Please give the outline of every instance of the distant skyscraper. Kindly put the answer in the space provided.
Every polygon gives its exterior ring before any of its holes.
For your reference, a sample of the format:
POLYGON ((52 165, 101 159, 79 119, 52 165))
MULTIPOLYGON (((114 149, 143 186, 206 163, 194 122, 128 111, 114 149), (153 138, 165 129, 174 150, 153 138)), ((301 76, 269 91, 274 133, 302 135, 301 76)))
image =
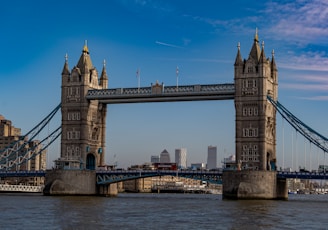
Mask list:
POLYGON ((207 163, 207 169, 213 169, 217 168, 217 147, 215 146, 208 146, 208 150, 207 163))
POLYGON ((152 155, 154 156, 151 156, 151 163, 159 163, 160 161, 160 156, 156 155, 152 155))
POLYGON ((161 152, 160 157, 160 163, 171 163, 170 156, 166 149, 165 149, 161 152))
POLYGON ((176 163, 178 168, 183 168, 183 169, 187 168, 187 149, 185 148, 181 148, 179 149, 175 149, 175 163, 176 163))

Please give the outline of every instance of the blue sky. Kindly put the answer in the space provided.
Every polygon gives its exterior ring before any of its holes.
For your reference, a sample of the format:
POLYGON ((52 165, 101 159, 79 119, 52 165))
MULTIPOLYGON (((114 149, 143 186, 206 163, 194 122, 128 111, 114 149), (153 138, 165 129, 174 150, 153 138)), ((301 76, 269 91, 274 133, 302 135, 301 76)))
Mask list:
MULTIPOLYGON (((255 28, 258 28, 260 42, 265 41, 265 51, 267 56, 274 50, 279 73, 279 101, 299 118, 323 135, 328 136, 328 131, 326 126, 328 92, 328 56, 327 52, 328 18, 328 0, 258 1, 224 1, 210 0, 200 1, 178 0, 161 0, 61 1, 22 1, 15 0, 2 3, 0 18, 2 56, 0 64, 1 70, 0 113, 11 121, 25 133, 33 127, 60 102, 61 73, 67 52, 70 69, 76 65, 86 39, 94 66, 100 71, 105 58, 110 88, 125 87, 137 87, 136 69, 140 67, 140 78, 141 86, 148 86, 158 80, 166 85, 176 85, 175 68, 179 65, 179 85, 200 84, 233 83, 233 65, 237 51, 237 42, 241 44, 242 57, 247 59, 253 40, 255 28)), ((204 102, 191 102, 109 105, 107 119, 107 141, 106 162, 110 164, 117 160, 119 166, 124 167, 149 161, 151 155, 157 155, 166 148, 174 160, 174 148, 186 147, 188 152, 188 163, 206 162, 207 145, 217 145, 219 160, 234 153, 235 117, 233 101, 208 101, 204 102)), ((309 168, 316 168, 317 162, 324 160, 322 152, 309 145, 302 137, 298 136, 278 117, 278 149, 278 165, 286 167, 300 165, 309 168)), ((49 149, 49 163, 59 157, 59 142, 49 149)), ((60 125, 60 115, 53 125, 60 125)))

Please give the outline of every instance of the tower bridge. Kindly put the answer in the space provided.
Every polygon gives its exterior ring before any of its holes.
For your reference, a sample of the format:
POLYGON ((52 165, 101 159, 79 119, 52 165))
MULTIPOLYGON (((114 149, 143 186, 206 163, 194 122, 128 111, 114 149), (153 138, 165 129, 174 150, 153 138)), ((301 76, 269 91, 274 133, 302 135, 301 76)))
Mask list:
MULTIPOLYGON (((154 172, 97 172, 96 167, 105 165, 106 143, 106 125, 107 105, 125 103, 169 102, 182 101, 233 100, 235 107, 235 148, 236 160, 233 166, 234 170, 225 171, 216 175, 207 175, 222 179, 223 187, 223 197, 234 199, 287 199, 287 193, 286 178, 325 178, 327 174, 299 174, 278 172, 276 164, 276 112, 281 113, 286 120, 312 143, 327 152, 327 140, 300 121, 288 111, 277 101, 278 89, 278 73, 273 50, 270 58, 265 57, 264 44, 260 47, 257 31, 247 60, 242 58, 239 44, 234 65, 234 83, 212 84, 203 84, 175 86, 168 86, 157 82, 148 87, 122 88, 108 88, 108 79, 105 62, 99 77, 97 70, 92 63, 88 47, 84 46, 77 64, 70 71, 67 56, 62 70, 61 113, 61 138, 60 156, 55 162, 56 166, 54 170, 48 170, 45 174, 45 183, 44 195, 113 195, 117 194, 116 178, 132 178, 153 176, 154 172)), ((14 154, 7 149, 4 161, 14 154)), ((163 172, 156 172, 157 177, 163 172)))

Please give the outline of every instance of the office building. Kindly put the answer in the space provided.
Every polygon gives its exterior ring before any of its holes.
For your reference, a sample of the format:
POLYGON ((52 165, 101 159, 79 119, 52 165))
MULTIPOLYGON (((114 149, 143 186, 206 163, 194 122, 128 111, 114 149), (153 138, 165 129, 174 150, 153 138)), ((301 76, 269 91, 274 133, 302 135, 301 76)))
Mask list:
POLYGON ((152 155, 154 156, 151 156, 151 163, 159 163, 160 161, 160 156, 156 155, 152 155))
POLYGON ((166 149, 165 149, 161 152, 160 157, 160 163, 171 163, 170 156, 170 155, 166 149))
POLYGON ((187 168, 187 149, 185 148, 181 148, 179 149, 175 149, 175 163, 176 163, 178 168, 180 169, 184 169, 187 168))
POLYGON ((208 146, 207 164, 207 169, 216 169, 217 167, 217 147, 215 146, 208 146))

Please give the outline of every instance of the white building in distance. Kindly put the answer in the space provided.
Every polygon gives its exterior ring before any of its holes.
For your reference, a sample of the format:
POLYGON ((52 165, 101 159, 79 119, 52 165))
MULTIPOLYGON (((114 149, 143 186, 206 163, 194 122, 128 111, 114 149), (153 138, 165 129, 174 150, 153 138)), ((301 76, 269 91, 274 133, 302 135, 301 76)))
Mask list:
POLYGON ((185 148, 181 148, 179 149, 175 149, 175 163, 176 163, 178 168, 181 169, 181 168, 183 169, 187 168, 187 149, 185 148))
POLYGON ((207 164, 207 169, 216 169, 217 167, 217 147, 215 146, 208 146, 207 164))
POLYGON ((192 163, 191 165, 191 169, 194 170, 201 170, 206 169, 206 164, 204 163, 192 163))

